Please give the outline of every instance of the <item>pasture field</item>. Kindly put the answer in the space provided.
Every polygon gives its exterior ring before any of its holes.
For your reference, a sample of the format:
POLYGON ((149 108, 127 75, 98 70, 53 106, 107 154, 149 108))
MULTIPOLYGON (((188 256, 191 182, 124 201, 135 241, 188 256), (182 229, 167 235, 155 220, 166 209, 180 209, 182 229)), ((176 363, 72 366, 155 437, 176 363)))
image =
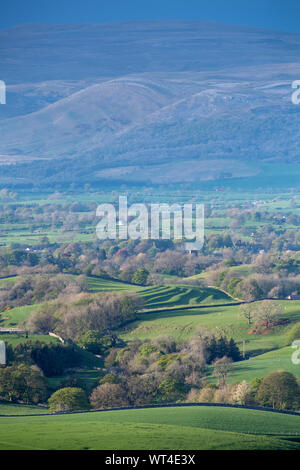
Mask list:
POLYGON ((13 347, 15 347, 19 344, 21 344, 25 343, 29 341, 38 341, 43 342, 48 344, 51 343, 57 343, 59 340, 56 338, 52 337, 48 335, 36 334, 29 334, 27 339, 25 334, 0 334, 0 340, 5 342, 13 347))
POLYGON ((81 230, 72 230, 62 231, 58 229, 53 229, 49 226, 45 227, 37 233, 32 233, 29 228, 25 226, 17 229, 13 224, 10 229, 4 230, 0 223, 0 231, 2 229, 0 237, 0 242, 2 246, 8 246, 12 244, 19 244, 33 247, 39 244, 42 237, 47 236, 50 243, 58 243, 85 242, 92 242, 95 229, 88 226, 81 230))
MULTIPOLYGON (((145 309, 151 309, 166 308, 178 306, 185 306, 202 304, 204 305, 229 303, 235 301, 229 295, 218 289, 210 287, 206 287, 174 284, 148 287, 126 283, 116 280, 97 277, 87 277, 87 282, 89 291, 94 293, 99 292, 136 292, 145 299, 145 309)), ((5 312, 0 313, 0 321, 2 316, 1 326, 15 326, 28 317, 33 310, 42 304, 34 304, 27 306, 17 307, 5 312)), ((13 284, 22 278, 19 276, 12 278, 0 279, 0 288, 6 283, 13 284)), ((74 277, 76 281, 76 276, 66 274, 67 277, 74 277)))
MULTIPOLYGON (((167 309, 176 306, 184 306, 202 304, 204 305, 226 303, 230 303, 233 299, 218 289, 191 286, 187 285, 175 285, 147 287, 130 284, 108 279, 92 277, 87 277, 88 287, 91 292, 136 292, 145 299, 145 309, 153 310, 163 308, 167 309)), ((4 312, 0 312, 0 327, 15 328, 19 326, 27 319, 32 312, 42 304, 34 304, 20 307, 16 307, 4 312)), ((0 339, 5 341, 13 346, 26 341, 25 335, 5 334, 1 334, 0 339)), ((29 335, 29 340, 40 340, 48 343, 57 340, 45 335, 29 335)), ((15 281, 21 277, 1 279, 1 281, 17 282, 15 281)), ((72 276, 67 273, 66 276, 72 276)))
POLYGON ((130 292, 128 291, 138 292, 144 288, 138 285, 130 284, 123 282, 115 280, 100 278, 92 277, 88 277, 87 281, 88 283, 88 287, 91 292, 130 292))
POLYGON ((0 327, 11 327, 13 328, 18 326, 22 321, 26 320, 31 313, 42 304, 34 304, 32 305, 28 305, 20 307, 16 307, 4 312, 0 312, 0 327))
MULTIPOLYGON (((145 298, 145 311, 140 313, 136 321, 128 324, 119 331, 121 338, 126 341, 136 338, 145 339, 151 339, 163 334, 173 335, 179 342, 183 342, 193 335, 202 327, 234 338, 240 348, 245 347, 246 354, 250 359, 234 364, 232 373, 229 379, 232 383, 243 380, 250 381, 255 377, 261 377, 273 370, 283 369, 291 372, 300 379, 300 368, 292 363, 291 359, 292 349, 286 346, 286 334, 292 323, 300 320, 300 301, 277 301, 284 306, 285 316, 289 319, 290 324, 276 328, 268 334, 249 334, 249 329, 246 321, 240 314, 240 307, 235 305, 218 306, 218 303, 229 303, 234 300, 223 292, 217 289, 179 284, 144 287, 101 278, 88 277, 88 285, 91 292, 136 292, 145 298), (172 310, 172 307, 198 306, 202 304, 203 308, 172 310)), ((41 304, 35 304, 29 306, 17 307, 5 312, 0 313, 0 327, 17 327, 41 304)), ((14 346, 27 340, 25 335, 1 334, 0 339, 14 346)), ((29 340, 40 340, 49 343, 58 340, 47 335, 29 335, 29 340)), ((91 372, 81 378, 92 384, 98 380, 99 374, 91 372)), ((60 377, 51 380, 56 383, 64 379, 60 377)), ((17 278, 6 278, 11 281, 17 278)))
POLYGON ((0 401, 0 416, 5 415, 24 415, 35 414, 48 413, 48 409, 46 407, 30 405, 13 404, 5 402, 0 401))
POLYGON ((151 313, 141 313, 138 320, 128 325, 119 332, 121 336, 124 340, 129 340, 134 338, 147 339, 151 339, 163 334, 173 335, 180 342, 184 341, 196 334, 200 327, 204 327, 213 332, 218 332, 234 338, 241 348, 243 340, 245 343, 245 350, 247 354, 256 355, 286 346, 286 334, 293 322, 300 321, 300 301, 277 301, 284 307, 284 316, 289 319, 290 323, 285 326, 278 326, 268 334, 249 334, 249 328, 246 321, 240 314, 240 307, 235 305, 222 307, 220 306, 206 307, 190 310, 174 310, 162 311, 151 313))
MULTIPOLYGON (((232 297, 220 290, 211 287, 193 286, 186 284, 175 284, 155 286, 151 286, 147 287, 128 283, 112 279, 108 279, 97 277, 87 276, 87 282, 89 291, 94 292, 137 292, 145 299, 147 308, 151 308, 169 307, 186 305, 209 304, 228 303, 233 301, 232 297)), ((6 285, 12 285, 23 278, 20 276, 0 279, 0 288, 6 285)), ((9 313, 10 316, 15 315, 21 320, 26 319, 26 308, 30 309, 32 306, 20 307, 18 309, 24 309, 24 318, 22 318, 22 310, 12 309, 9 313)), ((65 274, 66 277, 72 277, 76 280, 76 276, 69 274, 65 274)))
POLYGON ((152 309, 168 307, 196 305, 202 304, 204 305, 226 303, 234 302, 230 296, 219 290, 214 288, 189 286, 187 285, 169 285, 167 286, 159 286, 149 287, 138 292, 145 300, 147 309, 152 309))
POLYGON ((228 295, 218 289, 178 284, 146 287, 100 278, 88 277, 88 285, 91 292, 99 292, 103 291, 108 292, 114 291, 121 292, 128 292, 132 291, 136 292, 145 299, 145 308, 150 309, 169 307, 194 305, 201 304, 211 304, 228 303, 233 302, 233 299, 228 295))
MULTIPOLYGON (((227 267, 224 267, 224 271, 226 271, 234 273, 235 277, 242 277, 240 278, 246 277, 253 273, 254 271, 252 266, 245 264, 244 265, 227 267)), ((214 272, 215 271, 210 271, 209 273, 205 272, 191 276, 185 279, 189 280, 206 279, 208 275, 214 272)))
POLYGON ((290 372, 300 379, 300 364, 293 364, 291 356, 295 350, 288 346, 288 347, 277 349, 255 357, 253 357, 245 361, 237 362, 233 364, 233 371, 229 379, 230 383, 239 382, 245 379, 249 384, 254 377, 263 377, 272 371, 277 370, 284 370, 290 372))
MULTIPOLYGON (((34 304, 20 307, 16 307, 4 312, 0 312, 0 328, 15 328, 19 327, 22 322, 26 320, 33 311, 42 304, 34 304)), ((0 340, 4 341, 14 347, 21 343, 25 343, 25 342, 30 340, 35 341, 42 341, 46 343, 50 343, 59 341, 55 338, 51 337, 47 335, 33 334, 29 334, 27 339, 25 334, 18 334, 10 333, 12 334, 0 333, 0 340)))
POLYGON ((21 449, 30 449, 34 450, 43 449, 80 449, 129 450, 133 449, 144 450, 158 449, 167 450, 176 450, 195 449, 203 450, 230 449, 234 450, 243 449, 251 450, 282 449, 300 449, 300 444, 289 439, 296 438, 300 432, 300 416, 294 416, 262 411, 229 408, 228 407, 190 407, 110 411, 95 413, 90 413, 28 417, 0 417, 0 449, 4 450, 21 449))

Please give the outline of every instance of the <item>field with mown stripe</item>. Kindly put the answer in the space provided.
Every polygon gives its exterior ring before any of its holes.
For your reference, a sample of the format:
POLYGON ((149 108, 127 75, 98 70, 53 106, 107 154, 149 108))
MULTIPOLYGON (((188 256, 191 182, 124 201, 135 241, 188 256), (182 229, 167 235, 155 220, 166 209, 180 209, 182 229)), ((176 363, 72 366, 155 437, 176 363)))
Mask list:
POLYGON ((145 307, 150 309, 188 305, 228 303, 234 301, 231 297, 218 289, 198 286, 182 285, 176 284, 144 287, 100 278, 88 277, 88 283, 89 289, 93 292, 99 292, 104 291, 108 292, 113 291, 122 292, 131 291, 135 291, 145 299, 145 307))
POLYGON ((181 306, 196 305, 203 304, 203 305, 227 303, 233 302, 233 299, 225 293, 217 289, 205 287, 199 287, 184 285, 168 285, 166 286, 159 286, 149 287, 139 292, 139 294, 146 300, 146 308, 152 309, 159 308, 181 306))
MULTIPOLYGON (((89 290, 94 293, 101 292, 136 292, 145 299, 145 309, 150 309, 169 308, 179 306, 191 306, 203 304, 204 305, 230 303, 235 301, 229 295, 217 289, 213 288, 184 285, 151 286, 147 287, 126 283, 111 279, 107 279, 95 277, 88 277, 87 282, 89 290)), ((30 314, 42 304, 34 304, 20 307, 16 307, 4 312, 0 312, 0 326, 5 327, 16 327, 21 322, 27 319, 30 314)), ((1 279, 0 287, 5 285, 14 283, 22 277, 18 277, 1 279)), ((76 280, 76 276, 66 275, 72 277, 76 280)))

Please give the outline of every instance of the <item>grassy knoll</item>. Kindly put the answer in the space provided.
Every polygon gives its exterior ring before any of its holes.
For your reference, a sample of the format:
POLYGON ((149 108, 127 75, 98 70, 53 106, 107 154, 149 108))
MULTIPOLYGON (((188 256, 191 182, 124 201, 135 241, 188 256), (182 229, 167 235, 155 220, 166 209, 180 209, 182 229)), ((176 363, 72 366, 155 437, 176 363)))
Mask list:
POLYGON ((295 437, 300 431, 300 418, 296 416, 289 416, 250 410, 203 407, 183 408, 171 408, 162 409, 132 410, 57 416, 0 418, 0 449, 109 449, 113 450, 132 449, 168 449, 172 450, 201 449, 300 449, 300 444, 284 439, 290 436, 291 430, 295 437))
MULTIPOLYGON (((129 340, 135 338, 150 339, 162 334, 168 334, 173 336, 179 341, 185 341, 191 336, 197 333, 198 327, 205 327, 214 332, 219 332, 235 339, 241 345, 242 341, 245 341, 245 348, 247 353, 253 354, 257 354, 284 347, 286 342, 285 335, 291 325, 277 327, 270 333, 266 335, 262 334, 249 334, 249 329, 245 320, 240 314, 240 310, 239 306, 227 306, 223 307, 202 308, 190 310, 169 311, 153 313, 144 313, 140 315, 139 319, 122 330, 121 334, 124 340, 129 340)), ((291 322, 296 321, 300 321, 300 301, 279 301, 284 307, 284 314, 291 322)))

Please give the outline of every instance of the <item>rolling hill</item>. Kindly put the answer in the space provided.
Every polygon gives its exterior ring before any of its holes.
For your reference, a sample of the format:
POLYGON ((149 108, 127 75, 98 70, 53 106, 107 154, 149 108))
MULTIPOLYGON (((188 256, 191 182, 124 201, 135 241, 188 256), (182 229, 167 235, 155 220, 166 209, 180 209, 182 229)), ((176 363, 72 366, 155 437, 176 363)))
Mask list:
POLYGON ((7 105, 0 108, 0 160, 4 165, 1 172, 6 181, 12 181, 16 175, 25 183, 35 175, 43 176, 44 181, 75 181, 118 182, 154 184, 255 177, 263 173, 270 174, 274 162, 299 164, 299 108, 291 103, 291 84, 300 74, 298 60, 300 49, 300 35, 260 29, 190 21, 137 21, 137 22, 84 25, 64 25, 46 24, 24 25, 0 32, 0 57, 3 70, 1 78, 7 82, 7 105), (17 163, 21 164, 27 162, 30 166, 12 167, 6 164, 17 163))
POLYGON ((155 338, 159 335, 171 335, 179 342, 184 342, 203 328, 207 328, 211 331, 229 337, 233 337, 241 349, 245 340, 245 350, 248 356, 256 356, 236 364, 236 375, 241 378, 244 372, 252 378, 268 372, 280 368, 286 368, 293 371, 295 375, 299 376, 300 370, 289 361, 292 353, 292 348, 280 349, 286 347, 286 333, 293 323, 299 321, 299 301, 278 301, 284 308, 284 314, 291 322, 286 326, 278 326, 268 334, 249 334, 249 328, 246 321, 241 315, 240 309, 238 305, 220 306, 212 306, 206 305, 193 309, 169 309, 141 313, 136 321, 128 325, 119 333, 126 342, 138 337, 142 340, 155 338))
POLYGON ((300 417, 262 411, 217 407, 192 407, 168 408, 109 411, 98 413, 88 413, 58 416, 16 417, 0 417, 0 446, 1 450, 22 449, 41 449, 87 449, 116 449, 120 450, 145 449, 182 450, 186 449, 213 450, 217 449, 248 450, 268 450, 299 449, 299 443, 292 440, 299 436, 300 428, 300 417))

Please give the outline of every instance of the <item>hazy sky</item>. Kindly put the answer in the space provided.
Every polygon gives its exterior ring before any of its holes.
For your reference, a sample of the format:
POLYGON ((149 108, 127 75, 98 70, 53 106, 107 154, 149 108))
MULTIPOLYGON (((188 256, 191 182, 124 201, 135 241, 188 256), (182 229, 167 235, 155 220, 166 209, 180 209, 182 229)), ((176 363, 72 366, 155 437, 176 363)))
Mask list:
POLYGON ((145 19, 191 19, 217 21, 232 24, 250 25, 283 30, 300 32, 300 0, 145 0, 22 0, 1 1, 0 12, 0 28, 7 28, 21 23, 42 22, 100 22, 145 19))

